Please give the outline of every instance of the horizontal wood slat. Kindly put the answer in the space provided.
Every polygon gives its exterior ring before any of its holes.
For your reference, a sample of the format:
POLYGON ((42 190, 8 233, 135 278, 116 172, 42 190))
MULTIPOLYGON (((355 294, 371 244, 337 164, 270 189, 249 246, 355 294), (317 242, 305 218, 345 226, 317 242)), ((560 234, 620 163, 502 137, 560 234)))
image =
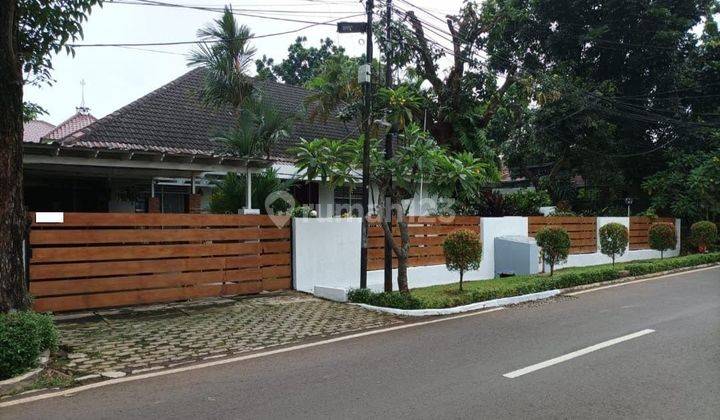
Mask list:
POLYGON ((290 229, 262 228, 264 229, 244 227, 242 228, 233 228, 207 229, 203 228, 173 229, 108 229, 90 230, 86 229, 70 230, 37 230, 31 231, 30 239, 32 243, 39 245, 61 244, 91 244, 114 243, 147 243, 152 242, 156 243, 177 242, 250 240, 269 239, 290 239, 290 229))
MULTIPOLYGON (((480 233, 480 217, 472 216, 439 217, 425 216, 408 216, 407 220, 409 225, 408 230, 410 237, 410 246, 408 262, 408 266, 422 266, 444 264, 445 262, 442 244, 448 234, 461 229, 469 229, 480 233)), ((383 227, 371 222, 368 231, 368 270, 379 270, 384 268, 384 251, 385 239, 383 227)), ((393 233, 396 243, 400 244, 400 231, 394 219, 393 224, 393 233)), ((397 259, 393 253, 393 267, 397 267, 397 259)))
MULTIPOLYGON (((161 227, 165 226, 184 227, 219 227, 223 226, 230 227, 255 226, 273 227, 277 226, 268 215, 237 215, 215 214, 167 214, 149 213, 143 214, 121 213, 64 213, 62 226, 66 228, 71 227, 109 227, 113 228, 124 227, 161 227)), ((47 227, 47 224, 35 222, 34 213, 31 213, 32 227, 47 227)))
POLYGON ((669 218, 660 218, 638 217, 630 217, 629 242, 629 247, 631 250, 650 249, 648 234, 650 228, 653 224, 662 223, 666 223, 675 226, 675 219, 669 218))
POLYGON ((548 226, 556 226, 561 227, 567 231, 571 241, 570 254, 580 254, 597 252, 597 218, 593 217, 553 217, 533 216, 528 218, 528 236, 533 237, 541 229, 548 226))
POLYGON ((221 296, 291 288, 291 232, 289 227, 276 227, 268 216, 157 214, 122 214, 64 213, 64 223, 33 223, 31 229, 30 291, 35 297, 34 308, 43 311, 66 311, 162 302, 214 296, 221 296))

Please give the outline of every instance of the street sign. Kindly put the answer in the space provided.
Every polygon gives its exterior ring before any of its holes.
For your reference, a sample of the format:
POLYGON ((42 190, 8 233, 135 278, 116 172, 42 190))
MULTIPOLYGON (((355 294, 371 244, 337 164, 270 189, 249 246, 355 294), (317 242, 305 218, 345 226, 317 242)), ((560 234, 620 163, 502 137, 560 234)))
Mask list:
POLYGON ((337 22, 337 32, 342 33, 365 33, 367 30, 367 22, 337 22))

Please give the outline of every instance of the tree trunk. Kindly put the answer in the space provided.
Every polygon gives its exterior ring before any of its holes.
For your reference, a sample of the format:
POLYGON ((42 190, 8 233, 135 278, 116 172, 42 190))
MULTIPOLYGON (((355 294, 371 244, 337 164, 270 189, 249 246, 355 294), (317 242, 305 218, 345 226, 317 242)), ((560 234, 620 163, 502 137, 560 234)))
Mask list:
POLYGON ((18 28, 16 0, 0 0, 0 312, 6 312, 10 310, 28 308, 29 301, 24 279, 23 246, 27 224, 23 200, 22 141, 23 128, 22 115, 23 78, 17 52, 17 34, 18 28))
POLYGON ((554 263, 551 263, 550 266, 550 276, 553 276, 554 272, 554 263))
POLYGON ((400 232, 401 242, 401 252, 397 253, 398 259, 398 288, 400 292, 408 292, 409 290, 408 284, 407 267, 410 243, 410 240, 407 222, 401 214, 403 212, 398 212, 398 224, 400 232))
POLYGON ((460 272, 460 276, 459 289, 462 293, 463 289, 463 278, 464 272, 461 268, 460 272))

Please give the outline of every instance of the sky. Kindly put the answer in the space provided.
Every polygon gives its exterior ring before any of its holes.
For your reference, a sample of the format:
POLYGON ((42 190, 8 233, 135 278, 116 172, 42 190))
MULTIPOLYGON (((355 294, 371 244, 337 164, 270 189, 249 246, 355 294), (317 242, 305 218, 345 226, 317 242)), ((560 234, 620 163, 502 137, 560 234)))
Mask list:
MULTIPOLYGON (((82 97, 81 80, 85 81, 85 104, 96 118, 101 118, 187 72, 187 55, 193 45, 176 46, 148 46, 143 49, 111 47, 78 47, 74 57, 61 53, 53 57, 52 86, 25 86, 25 100, 39 104, 49 112, 39 118, 57 124, 72 116, 82 97)), ((137 4, 141 0, 118 0, 124 3, 105 2, 102 8, 96 6, 83 26, 84 39, 75 41, 79 44, 168 42, 197 40, 196 31, 221 14, 216 12, 137 4)), ((162 0, 169 3, 218 8, 230 3, 236 13, 260 14, 273 17, 318 22, 364 13, 364 2, 357 0, 238 0, 224 2, 217 0, 162 0)), ((328 37, 345 48, 350 55, 360 55, 365 49, 363 34, 337 34, 334 24, 320 25, 295 33, 252 40, 258 51, 257 59, 264 54, 278 62, 286 56, 288 46, 300 35, 308 37, 307 46, 319 45, 320 39, 328 37)), ((394 0, 397 6, 406 10, 415 9, 421 19, 432 21, 433 17, 422 13, 421 8, 439 17, 459 11, 463 0, 408 0, 415 8, 402 0, 394 0)), ((250 27, 255 35, 287 31, 307 26, 307 23, 291 22, 244 16, 236 16, 239 22, 250 27)), ((363 21, 365 16, 358 16, 346 20, 363 21)), ((434 24, 443 25, 435 19, 434 24)))

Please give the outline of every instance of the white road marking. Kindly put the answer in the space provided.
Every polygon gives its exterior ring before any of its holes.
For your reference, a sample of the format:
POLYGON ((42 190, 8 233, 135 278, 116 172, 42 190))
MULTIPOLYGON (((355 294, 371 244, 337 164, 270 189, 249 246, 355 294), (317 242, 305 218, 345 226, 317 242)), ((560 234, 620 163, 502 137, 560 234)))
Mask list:
POLYGON ((315 347, 337 342, 399 330, 480 315, 502 310, 504 306, 481 311, 464 313, 460 315, 404 324, 397 326, 367 331, 339 337, 262 352, 220 360, 211 361, 159 371, 152 372, 99 382, 68 389, 4 402, 0 402, 0 408, 56 397, 61 396, 72 396, 80 392, 110 385, 152 378, 232 363, 253 359, 315 347))
POLYGON ((660 276, 647 278, 624 282, 582 290, 575 292, 565 293, 566 296, 574 296, 606 289, 639 283, 667 278, 668 277, 678 276, 686 274, 690 274, 694 273, 708 270, 717 269, 719 266, 712 266, 694 270, 686 271, 675 273, 668 274, 660 276))
POLYGON ((604 348, 626 341, 646 335, 656 331, 649 328, 641 331, 613 339, 588 347, 536 364, 517 370, 504 374, 503 376, 511 379, 548 367, 604 348))

